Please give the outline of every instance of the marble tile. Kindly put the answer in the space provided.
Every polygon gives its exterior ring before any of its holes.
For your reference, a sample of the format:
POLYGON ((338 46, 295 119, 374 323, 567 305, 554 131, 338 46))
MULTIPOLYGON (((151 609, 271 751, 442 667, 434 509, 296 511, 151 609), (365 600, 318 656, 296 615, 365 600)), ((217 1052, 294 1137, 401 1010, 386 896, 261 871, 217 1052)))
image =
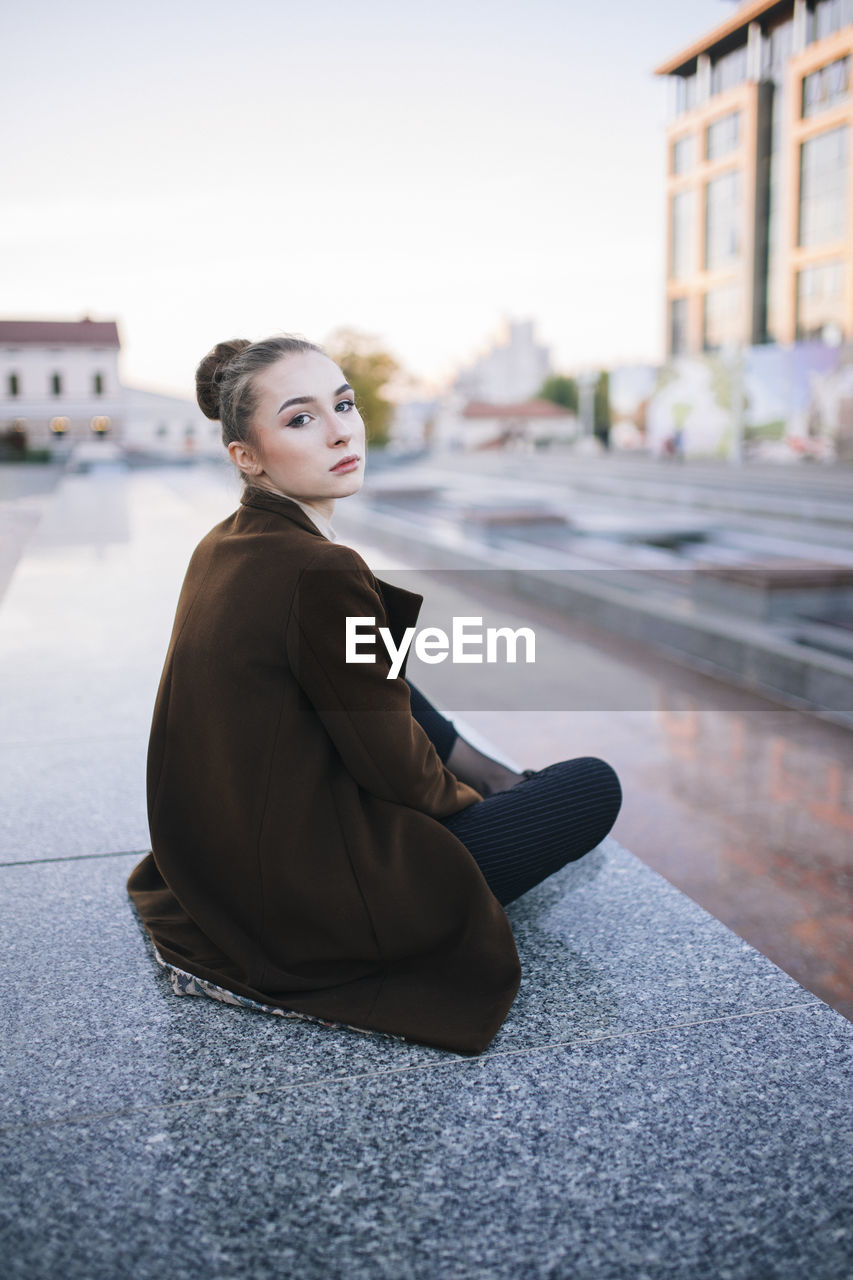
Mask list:
POLYGON ((571 1278, 715 1280, 846 1280, 853 1266, 851 1154, 841 1137, 849 1117, 850 1033, 846 1023, 823 1005, 597 1042, 427 1065, 388 1074, 368 1071, 345 1080, 295 1086, 268 1083, 249 1096, 205 1100, 189 1060, 185 1100, 172 1106, 144 1108, 138 1090, 128 1089, 122 1114, 22 1129, 1 1155, 6 1275, 34 1280, 169 1276, 176 1280, 240 1276, 364 1280, 567 1280, 571 1278))
POLYGON ((76 740, 86 741, 111 737, 133 735, 146 746, 165 648, 149 670, 130 675, 119 667, 82 668, 53 670, 18 663, 16 682, 9 681, 0 690, 0 747, 41 746, 56 742, 76 740))
POLYGON ((237 505, 199 474, 190 479, 155 472, 126 476, 68 476, 60 483, 18 566, 0 610, 0 743, 30 742, 133 731, 147 736, 153 702, 169 639, 180 586, 193 546, 214 523, 237 505))
MULTIPOLYGON (((181 1101, 190 1091, 213 1098, 381 1068, 397 1070, 457 1057, 445 1051, 243 1011, 201 998, 175 997, 125 894, 125 880, 137 858, 131 856, 0 867, 0 956, 8 974, 27 956, 26 974, 9 989, 0 1007, 0 1056, 7 1062, 0 1109, 6 1120, 27 1123, 122 1109, 132 1097, 136 1106, 181 1101)), ((566 1041, 615 1038, 630 1032, 787 1007, 820 1007, 818 1001, 626 852, 613 843, 564 871, 510 908, 524 973, 521 991, 491 1050, 509 1052, 566 1041)))
POLYGON ((97 737, 0 746, 0 864, 35 860, 150 848, 145 791, 147 738, 138 734, 118 737, 97 737))
POLYGON ((48 566, 28 554, 24 557, 0 611, 0 743, 46 741, 52 738, 147 730, 171 628, 178 586, 168 580, 160 585, 126 573, 121 565, 116 575, 100 564, 72 570, 62 562, 48 566))
POLYGON ((609 838, 603 845, 510 905, 508 912, 525 970, 525 980, 514 1007, 514 1018, 502 1027, 495 1045, 525 1041, 535 1026, 531 1042, 544 1043, 582 1034, 603 1034, 641 1025, 670 1025, 674 1021, 813 1002, 817 999, 674 887, 609 838))
POLYGON ((125 892, 125 882, 138 856, 83 859, 0 868, 0 954, 6 973, 20 972, 0 1003, 0 1117, 27 1123, 124 1108, 132 1097, 138 1104, 178 1103, 189 1096, 247 1094, 258 1088, 358 1072, 378 1066, 456 1057, 437 1050, 422 1049, 385 1036, 368 1036, 242 1010, 203 998, 175 996, 125 892))

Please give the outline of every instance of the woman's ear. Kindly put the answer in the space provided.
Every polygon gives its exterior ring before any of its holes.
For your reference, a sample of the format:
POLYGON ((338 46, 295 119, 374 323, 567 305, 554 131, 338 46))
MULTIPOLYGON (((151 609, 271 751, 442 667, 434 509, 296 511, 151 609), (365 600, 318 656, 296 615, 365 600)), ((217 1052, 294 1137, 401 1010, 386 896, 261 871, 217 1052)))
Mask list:
POLYGON ((232 441, 227 446, 230 457, 237 467, 248 476, 258 475, 262 473, 262 468, 251 448, 242 442, 232 441))

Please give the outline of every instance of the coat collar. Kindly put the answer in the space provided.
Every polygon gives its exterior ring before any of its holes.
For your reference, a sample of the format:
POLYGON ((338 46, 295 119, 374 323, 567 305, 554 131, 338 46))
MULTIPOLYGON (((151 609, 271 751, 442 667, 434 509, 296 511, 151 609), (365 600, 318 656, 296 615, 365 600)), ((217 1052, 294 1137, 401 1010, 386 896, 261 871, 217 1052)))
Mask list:
MULTIPOLYGON (((389 583, 372 575, 386 609, 388 625, 396 644, 400 644, 405 629, 416 624, 423 601, 423 596, 389 583)), ((307 515, 293 500, 258 486, 246 484, 240 499, 241 505, 278 513, 304 529, 326 540, 324 536, 307 515)), ((401 667, 401 674, 405 675, 406 659, 401 667)))
POLYGON ((325 536, 296 502, 291 499, 260 486, 245 484, 240 499, 241 505, 274 512, 291 520, 301 528, 325 540, 325 536))

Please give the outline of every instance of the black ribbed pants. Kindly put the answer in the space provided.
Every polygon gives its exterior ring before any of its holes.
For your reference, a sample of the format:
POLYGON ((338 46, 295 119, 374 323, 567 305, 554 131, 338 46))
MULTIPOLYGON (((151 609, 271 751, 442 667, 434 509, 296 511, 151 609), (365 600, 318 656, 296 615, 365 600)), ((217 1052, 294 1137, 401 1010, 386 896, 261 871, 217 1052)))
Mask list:
MULTIPOLYGON (((610 831, 621 807, 622 793, 617 775, 609 764, 595 757, 580 757, 551 764, 508 790, 499 792, 442 821, 445 826, 470 850, 497 899, 505 906, 567 864, 594 848, 610 831)), ((409 682, 412 714, 432 741, 440 758, 445 763, 458 735, 455 727, 409 682)))

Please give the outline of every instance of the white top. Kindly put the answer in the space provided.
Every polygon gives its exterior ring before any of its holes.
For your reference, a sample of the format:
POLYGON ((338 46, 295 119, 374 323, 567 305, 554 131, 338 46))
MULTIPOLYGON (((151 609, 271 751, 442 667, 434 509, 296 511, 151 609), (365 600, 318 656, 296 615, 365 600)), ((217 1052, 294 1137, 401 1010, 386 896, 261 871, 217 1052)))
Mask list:
POLYGON ((337 541, 337 536, 329 521, 316 510, 299 500, 294 498, 289 495, 282 495, 287 497, 301 508, 322 534, 329 540, 335 542, 337 541))

